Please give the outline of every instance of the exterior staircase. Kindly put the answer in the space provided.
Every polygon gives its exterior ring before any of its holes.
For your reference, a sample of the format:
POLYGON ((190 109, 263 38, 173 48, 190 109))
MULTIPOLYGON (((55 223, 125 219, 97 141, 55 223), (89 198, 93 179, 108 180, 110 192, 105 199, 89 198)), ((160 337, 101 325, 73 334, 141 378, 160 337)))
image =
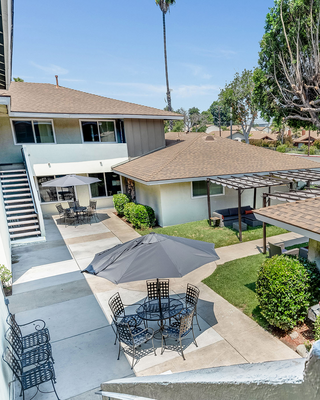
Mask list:
POLYGON ((28 176, 25 168, 24 166, 13 169, 0 170, 0 179, 8 226, 10 237, 12 243, 18 240, 39 237, 41 236, 41 232, 39 222, 38 215, 32 194, 28 176))

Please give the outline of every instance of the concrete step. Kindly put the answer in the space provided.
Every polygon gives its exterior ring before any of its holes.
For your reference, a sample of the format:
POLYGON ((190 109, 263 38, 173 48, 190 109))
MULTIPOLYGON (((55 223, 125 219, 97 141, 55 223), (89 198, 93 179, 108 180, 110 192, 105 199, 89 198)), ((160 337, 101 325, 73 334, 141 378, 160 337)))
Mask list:
POLYGON ((26 191, 30 192, 30 189, 28 188, 22 188, 18 189, 3 189, 3 191, 2 189, 3 193, 9 192, 11 193, 20 192, 26 191))
POLYGON ((11 173, 15 173, 22 172, 26 173, 26 170, 24 169, 19 169, 15 170, 1 170, 0 173, 1 175, 9 173, 9 174, 11 173))
MULTIPOLYGON (((6 211, 7 217, 8 219, 8 215, 24 214, 27 213, 34 213, 34 208, 30 208, 28 209, 20 210, 6 211)), ((19 216, 17 216, 15 219, 22 218, 19 216)), ((28 215, 29 217, 29 214, 28 215)))
POLYGON ((33 232, 18 233, 16 234, 10 234, 10 238, 12 239, 17 238, 30 236, 34 236, 41 235, 41 234, 40 230, 37 230, 33 232))
MULTIPOLYGON (((4 199, 10 198, 25 197, 31 197, 31 194, 29 190, 29 193, 19 193, 12 195, 7 195, 5 194, 3 195, 4 199)), ((12 202, 16 202, 19 200, 10 201, 9 199, 8 201, 4 200, 7 203, 12 202)), ((25 200, 27 199, 22 199, 22 201, 25 200)))
MULTIPOLYGON (((36 218, 38 214, 34 213, 34 209, 31 209, 29 214, 27 215, 16 215, 18 216, 11 215, 13 216, 8 215, 8 214, 12 214, 16 213, 14 211, 10 212, 7 212, 7 216, 7 220, 21 219, 36 218)), ((16 211, 22 213, 25 211, 21 210, 23 211, 16 211)), ((27 209, 26 211, 28 211, 27 209)))
POLYGON ((6 178, 13 178, 26 177, 26 173, 22 174, 18 173, 20 174, 3 174, 2 172, 1 179, 6 178))
POLYGON ((8 209, 21 208, 28 207, 32 207, 33 205, 34 204, 30 202, 30 203, 17 204, 13 205, 5 205, 5 208, 8 209))
POLYGON ((26 178, 19 178, 14 180, 10 179, 7 180, 1 179, 1 184, 12 183, 22 182, 26 182, 29 180, 26 178))
POLYGON ((23 183, 19 184, 1 184, 2 188, 16 187, 27 186, 29 187, 29 184, 27 183, 23 183))
POLYGON ((38 230, 39 226, 40 225, 30 225, 32 226, 27 226, 16 228, 10 228, 8 229, 10 233, 15 232, 31 230, 35 229, 38 230))
POLYGON ((7 223, 9 227, 13 226, 26 225, 36 223, 38 223, 38 219, 28 219, 30 220, 26 220, 14 222, 9 222, 7 223))
MULTIPOLYGON (((28 198, 21 198, 23 199, 9 200, 4 200, 4 202, 9 204, 16 203, 22 203, 20 202, 30 201, 30 199, 28 198)), ((25 195, 23 196, 31 197, 31 195, 25 195)), ((14 196, 9 196, 12 197, 19 197, 16 195, 14 196)))

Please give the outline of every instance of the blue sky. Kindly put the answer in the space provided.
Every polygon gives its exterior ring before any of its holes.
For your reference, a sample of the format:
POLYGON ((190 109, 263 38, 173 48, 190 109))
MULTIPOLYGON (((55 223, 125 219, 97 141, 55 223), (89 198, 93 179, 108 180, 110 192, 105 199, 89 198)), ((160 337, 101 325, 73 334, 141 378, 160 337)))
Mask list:
MULTIPOLYGON (((163 51, 162 14, 153 0, 130 1, 126 0, 15 0, 13 76, 21 76, 25 81, 55 83, 54 75, 58 73, 60 85, 118 99, 160 108, 165 107, 165 81, 163 51)), ((187 108, 195 106, 205 111, 217 97, 220 88, 233 78, 235 72, 253 68, 257 63, 259 44, 264 31, 265 18, 269 7, 273 6, 273 0, 225 0, 221 1, 211 0, 178 0, 166 17, 167 26, 169 77, 172 94, 172 105, 174 109, 181 107, 187 108)))

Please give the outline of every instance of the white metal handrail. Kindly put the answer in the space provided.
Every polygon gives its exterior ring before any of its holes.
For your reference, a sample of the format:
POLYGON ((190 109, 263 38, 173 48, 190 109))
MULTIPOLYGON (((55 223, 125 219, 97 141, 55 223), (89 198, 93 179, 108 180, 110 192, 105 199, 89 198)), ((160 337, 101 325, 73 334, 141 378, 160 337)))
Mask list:
POLYGON ((154 399, 143 397, 133 395, 118 393, 102 391, 95 392, 95 394, 96 394, 107 397, 110 399, 123 400, 157 400, 155 399, 154 399))

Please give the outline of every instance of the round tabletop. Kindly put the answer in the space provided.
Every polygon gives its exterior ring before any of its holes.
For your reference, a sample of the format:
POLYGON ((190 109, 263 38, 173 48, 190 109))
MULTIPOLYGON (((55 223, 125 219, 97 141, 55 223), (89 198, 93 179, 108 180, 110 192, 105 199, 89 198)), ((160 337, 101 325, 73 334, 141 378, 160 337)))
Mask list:
POLYGON ((156 321, 168 319, 174 317, 182 311, 184 307, 182 301, 175 298, 169 298, 161 298, 161 309, 160 311, 159 299, 155 299, 147 301, 138 308, 136 312, 138 316, 144 320, 152 321, 156 321))
POLYGON ((80 206, 78 207, 71 207, 65 210, 69 211, 72 210, 77 213, 78 212, 82 212, 86 210, 87 208, 88 207, 80 206))

